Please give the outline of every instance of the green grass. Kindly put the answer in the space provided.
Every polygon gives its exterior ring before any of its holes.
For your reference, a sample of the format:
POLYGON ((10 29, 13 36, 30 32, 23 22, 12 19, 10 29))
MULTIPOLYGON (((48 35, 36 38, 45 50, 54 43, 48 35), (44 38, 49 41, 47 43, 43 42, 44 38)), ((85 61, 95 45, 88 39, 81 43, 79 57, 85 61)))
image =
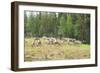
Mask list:
POLYGON ((26 40, 25 45, 25 50, 24 57, 24 61, 34 61, 49 60, 58 60, 69 59, 67 60, 74 59, 86 59, 90 58, 90 45, 86 44, 74 45, 69 45, 65 43, 64 43, 60 45, 55 44, 57 45, 50 45, 44 44, 45 40, 41 38, 40 40, 41 40, 43 44, 39 46, 33 46, 32 48, 32 40, 33 42, 34 38, 25 38, 25 42, 26 40))

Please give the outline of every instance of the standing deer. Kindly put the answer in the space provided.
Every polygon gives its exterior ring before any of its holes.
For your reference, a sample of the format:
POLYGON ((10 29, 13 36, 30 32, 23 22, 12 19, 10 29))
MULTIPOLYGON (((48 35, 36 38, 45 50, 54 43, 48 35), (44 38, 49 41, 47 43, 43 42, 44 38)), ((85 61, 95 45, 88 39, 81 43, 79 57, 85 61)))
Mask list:
POLYGON ((41 45, 41 42, 39 38, 35 38, 33 42, 32 41, 32 46, 37 46, 41 45))

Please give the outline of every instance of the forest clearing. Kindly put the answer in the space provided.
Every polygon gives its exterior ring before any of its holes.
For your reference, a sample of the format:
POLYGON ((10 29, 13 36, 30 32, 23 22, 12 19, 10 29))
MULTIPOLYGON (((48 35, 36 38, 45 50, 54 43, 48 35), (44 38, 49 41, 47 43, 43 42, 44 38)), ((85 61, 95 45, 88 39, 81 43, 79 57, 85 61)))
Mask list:
POLYGON ((66 60, 75 59, 86 59, 90 58, 90 39, 90 14, 75 13, 71 13, 55 12, 36 11, 35 11, 24 11, 24 44, 24 61, 36 61, 53 60, 61 60, 68 59, 66 60))
POLYGON ((25 42, 26 40, 25 45, 25 56, 24 54, 25 59, 23 60, 28 61, 38 61, 53 60, 62 60, 67 59, 65 60, 76 59, 86 59, 90 58, 90 45, 86 44, 68 44, 65 42, 60 45, 58 44, 51 44, 53 45, 49 44, 45 44, 45 40, 42 38, 40 38, 40 39, 42 43, 42 44, 37 46, 33 45, 32 47, 32 43, 34 39, 35 38, 25 38, 25 42))

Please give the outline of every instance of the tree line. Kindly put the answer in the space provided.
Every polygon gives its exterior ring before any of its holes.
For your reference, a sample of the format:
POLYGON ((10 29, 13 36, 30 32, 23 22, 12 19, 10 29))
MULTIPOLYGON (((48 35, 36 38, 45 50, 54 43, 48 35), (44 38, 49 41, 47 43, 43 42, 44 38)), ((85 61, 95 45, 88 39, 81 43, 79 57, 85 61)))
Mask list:
POLYGON ((89 44, 90 42, 90 14, 73 13, 68 13, 54 12, 50 12, 36 11, 38 12, 30 11, 24 11, 24 26, 25 30, 24 28, 25 37, 41 37, 45 36, 50 37, 61 37, 74 38, 78 40, 84 41, 84 42, 89 44))

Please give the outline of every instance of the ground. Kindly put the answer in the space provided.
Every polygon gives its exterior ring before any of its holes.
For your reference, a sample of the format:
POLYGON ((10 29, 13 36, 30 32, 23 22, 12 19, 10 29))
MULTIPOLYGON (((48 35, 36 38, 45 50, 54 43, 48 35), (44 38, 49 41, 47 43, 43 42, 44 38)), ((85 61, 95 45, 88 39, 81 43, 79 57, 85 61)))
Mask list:
MULTIPOLYGON (((24 61, 37 61, 52 60, 61 60, 68 59, 66 60, 75 59, 86 59, 90 58, 90 45, 86 44, 83 44, 71 45, 64 43, 60 45, 58 44, 50 45, 44 44, 37 46, 32 46, 32 40, 33 42, 34 38, 25 38, 25 48, 24 53, 25 51, 24 56, 24 61)), ((44 39, 43 38, 39 39, 43 42, 44 42, 44 39)))

